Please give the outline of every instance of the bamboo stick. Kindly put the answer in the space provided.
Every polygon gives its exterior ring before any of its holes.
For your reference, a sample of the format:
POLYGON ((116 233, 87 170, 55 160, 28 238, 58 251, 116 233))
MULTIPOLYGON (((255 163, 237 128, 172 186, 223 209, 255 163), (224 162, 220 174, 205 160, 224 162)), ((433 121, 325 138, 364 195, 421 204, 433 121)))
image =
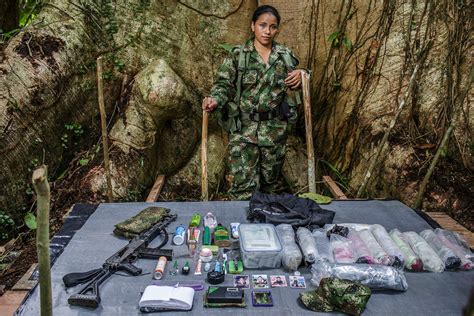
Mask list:
POLYGON ((395 115, 392 120, 389 127, 385 132, 374 158, 371 162, 364 176, 363 181, 357 193, 358 198, 365 192, 366 188, 374 169, 378 162, 382 152, 387 148, 387 140, 401 113, 411 92, 419 67, 419 63, 415 67, 410 79, 407 89, 401 102, 400 102, 395 115))
POLYGON ((37 197, 37 236, 36 240, 37 248, 39 271, 40 295, 40 302, 41 316, 52 316, 52 297, 51 278, 50 265, 49 242, 49 223, 50 201, 50 188, 47 179, 47 166, 44 165, 34 170, 32 177, 32 181, 37 197))
POLYGON ((207 111, 203 110, 202 132, 201 143, 201 177, 202 199, 207 202, 209 198, 208 193, 208 185, 207 162, 207 149, 208 127, 208 117, 209 115, 207 111))
POLYGON ((302 84, 303 98, 305 118, 306 134, 307 153, 308 169, 308 184, 309 192, 316 193, 315 167, 315 161, 312 131, 311 103, 310 88, 310 75, 302 70, 302 84))
POLYGON ((103 89, 103 80, 102 76, 103 70, 102 61, 103 57, 101 55, 97 60, 97 70, 98 92, 98 99, 100 114, 101 122, 102 138, 104 158, 104 164, 106 173, 107 189, 108 202, 113 202, 112 185, 110 168, 109 159, 109 154, 106 116, 103 89))
POLYGON ((413 209, 417 209, 420 207, 426 187, 427 184, 432 174, 441 154, 441 153, 444 149, 454 128, 453 124, 451 124, 446 131, 444 135, 440 145, 434 157, 422 182, 420 186, 420 188, 413 206, 413 209))

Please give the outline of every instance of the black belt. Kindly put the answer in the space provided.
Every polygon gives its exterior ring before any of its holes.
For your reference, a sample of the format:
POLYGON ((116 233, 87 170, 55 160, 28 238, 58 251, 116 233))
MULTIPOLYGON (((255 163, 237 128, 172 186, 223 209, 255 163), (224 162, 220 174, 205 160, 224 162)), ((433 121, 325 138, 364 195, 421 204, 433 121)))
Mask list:
POLYGON ((280 113, 280 109, 281 108, 277 107, 269 111, 265 112, 253 112, 249 113, 245 112, 241 112, 240 115, 241 120, 249 120, 258 122, 259 121, 265 121, 281 117, 280 113))

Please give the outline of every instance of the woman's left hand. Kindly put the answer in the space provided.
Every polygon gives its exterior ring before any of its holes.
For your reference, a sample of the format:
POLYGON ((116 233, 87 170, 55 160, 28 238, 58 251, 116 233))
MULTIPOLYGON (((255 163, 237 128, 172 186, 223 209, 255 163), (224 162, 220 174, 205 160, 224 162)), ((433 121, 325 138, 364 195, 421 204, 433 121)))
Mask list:
POLYGON ((297 69, 290 72, 289 72, 287 77, 284 81, 285 85, 291 89, 296 89, 300 87, 302 78, 302 70, 297 69))

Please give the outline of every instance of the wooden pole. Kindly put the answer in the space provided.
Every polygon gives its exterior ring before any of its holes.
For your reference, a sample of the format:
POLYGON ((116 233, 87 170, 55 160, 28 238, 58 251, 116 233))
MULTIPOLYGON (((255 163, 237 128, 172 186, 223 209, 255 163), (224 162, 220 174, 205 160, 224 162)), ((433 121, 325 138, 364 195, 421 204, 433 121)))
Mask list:
POLYGON ((47 167, 44 165, 34 170, 32 177, 32 181, 37 197, 37 236, 36 240, 39 268, 40 298, 40 302, 41 316, 52 316, 52 297, 51 278, 50 265, 49 242, 49 223, 50 201, 50 188, 47 179, 47 167))
POLYGON ((357 193, 357 197, 360 197, 364 193, 370 178, 378 162, 382 152, 386 150, 388 146, 387 142, 388 138, 398 119, 404 107, 409 96, 415 81, 416 75, 420 64, 417 64, 415 67, 410 79, 407 89, 402 100, 399 104, 395 115, 392 120, 381 141, 375 156, 367 169, 361 185, 357 193))
POLYGON ((202 195, 202 199, 207 202, 209 198, 208 193, 208 185, 207 162, 207 148, 208 126, 208 117, 209 115, 207 111, 203 110, 202 134, 201 141, 201 179, 202 195))
POLYGON ((312 130, 311 102, 310 89, 310 76, 307 72, 302 72, 302 84, 303 98, 305 118, 306 134, 307 151, 308 167, 308 184, 309 192, 316 193, 315 165, 315 160, 313 143, 312 130))
POLYGON ((102 76, 103 70, 102 61, 103 57, 101 55, 97 60, 97 70, 98 92, 98 99, 100 114, 101 122, 102 138, 104 158, 104 162, 106 174, 107 188, 107 194, 109 202, 113 202, 112 185, 110 168, 109 159, 109 155, 108 140, 106 118, 105 106, 103 92, 103 80, 102 76))
POLYGON ((417 209, 420 207, 426 187, 427 184, 431 176, 438 161, 439 157, 444 149, 448 141, 454 127, 451 123, 444 135, 440 145, 433 159, 423 180, 420 186, 420 188, 413 206, 413 209, 417 209))

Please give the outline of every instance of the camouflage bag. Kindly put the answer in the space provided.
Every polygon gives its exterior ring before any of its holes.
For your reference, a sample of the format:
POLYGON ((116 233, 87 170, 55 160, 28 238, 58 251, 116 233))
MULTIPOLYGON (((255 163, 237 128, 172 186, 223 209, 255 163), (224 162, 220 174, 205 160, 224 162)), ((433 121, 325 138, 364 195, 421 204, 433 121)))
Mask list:
POLYGON ((368 287, 357 282, 343 279, 333 278, 331 277, 322 279, 318 288, 313 291, 308 291, 300 293, 300 299, 305 307, 311 310, 319 312, 327 312, 336 311, 346 313, 352 315, 360 315, 364 310, 371 295, 371 291, 368 287))
POLYGON ((149 207, 139 212, 137 215, 130 218, 115 225, 114 234, 118 236, 122 236, 128 238, 132 238, 154 225, 163 219, 170 211, 169 209, 161 207, 149 207))

